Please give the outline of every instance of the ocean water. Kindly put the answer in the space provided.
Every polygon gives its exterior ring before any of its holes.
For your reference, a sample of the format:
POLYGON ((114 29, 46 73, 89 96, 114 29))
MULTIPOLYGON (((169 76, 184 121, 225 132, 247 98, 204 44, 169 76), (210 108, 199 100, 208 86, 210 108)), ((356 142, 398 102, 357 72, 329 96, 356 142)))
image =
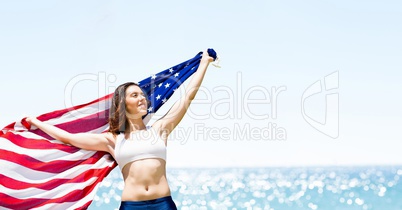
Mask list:
MULTIPOLYGON (((292 209, 311 210, 321 209, 340 210, 373 210, 402 210, 402 166, 366 166, 364 167, 321 167, 299 168, 255 168, 185 169, 168 169, 167 174, 169 183, 174 201, 179 209, 245 209, 288 210, 292 209)), ((120 202, 120 196, 124 185, 119 171, 115 169, 107 177, 99 188, 96 196, 89 209, 118 209, 120 202)))

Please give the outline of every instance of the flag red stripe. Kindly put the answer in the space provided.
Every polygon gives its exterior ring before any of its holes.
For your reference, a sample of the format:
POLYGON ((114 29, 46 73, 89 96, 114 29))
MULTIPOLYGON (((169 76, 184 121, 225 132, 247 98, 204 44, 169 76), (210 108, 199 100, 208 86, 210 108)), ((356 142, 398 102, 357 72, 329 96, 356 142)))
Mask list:
POLYGON ((14 144, 23 148, 30 149, 40 149, 38 150, 47 149, 55 149, 63 151, 69 153, 74 153, 80 150, 79 148, 65 144, 61 144, 53 143, 47 140, 41 139, 37 139, 27 138, 23 136, 10 132, 5 133, 7 134, 0 135, 0 137, 3 137, 8 140, 14 143, 14 144))
POLYGON ((101 102, 101 101, 110 99, 113 95, 114 94, 110 94, 92 101, 88 103, 75 106, 65 109, 58 110, 43 114, 37 117, 39 120, 44 121, 55 118, 60 117, 65 114, 71 111, 76 110, 77 110, 84 107, 89 106, 96 103, 101 102))
MULTIPOLYGON (((94 130, 106 125, 108 122, 107 117, 104 116, 108 116, 109 110, 106 110, 101 112, 94 114, 81 118, 66 122, 55 125, 55 126, 64 130, 71 133, 76 133, 87 132, 91 130, 94 130)), ((47 139, 53 139, 53 138, 41 130, 37 129, 33 130, 29 131, 35 134, 47 139)))
MULTIPOLYGON (((17 180, 0 174, 1 185, 10 189, 17 190, 21 190, 29 188, 35 188, 45 190, 51 190, 61 185, 71 183, 79 183, 84 182, 94 177, 101 177, 104 173, 105 168, 101 168, 103 169, 90 169, 83 173, 73 178, 63 179, 64 178, 57 179, 53 179, 47 182, 39 183, 29 183, 17 180)), ((112 168, 115 166, 111 165, 113 166, 107 167, 108 168, 112 168)))
MULTIPOLYGON (((2 198, 0 201, 0 206, 3 206, 7 208, 15 209, 19 209, 22 207, 25 209, 30 209, 34 207, 39 207, 43 206, 47 204, 55 203, 72 202, 80 200, 83 197, 92 191, 96 184, 91 184, 93 185, 86 186, 84 189, 80 190, 74 190, 70 192, 64 196, 56 198, 51 199, 37 198, 19 199, 0 192, 0 197, 2 198)), ((98 180, 97 183, 99 182, 98 180)))
POLYGON ((58 127, 69 132, 74 133, 87 132, 101 127, 107 124, 108 124, 108 120, 109 110, 105 110, 98 113, 81 118, 71 121, 64 123, 58 124, 58 127))
POLYGON ((10 151, 0 149, 0 159, 6 160, 34 170, 51 173, 60 173, 73 167, 83 164, 93 164, 97 162, 99 158, 106 154, 103 152, 97 152, 89 158, 82 160, 76 160, 72 161, 68 160, 58 160, 47 162, 43 162, 36 159, 28 155, 20 154, 10 151))

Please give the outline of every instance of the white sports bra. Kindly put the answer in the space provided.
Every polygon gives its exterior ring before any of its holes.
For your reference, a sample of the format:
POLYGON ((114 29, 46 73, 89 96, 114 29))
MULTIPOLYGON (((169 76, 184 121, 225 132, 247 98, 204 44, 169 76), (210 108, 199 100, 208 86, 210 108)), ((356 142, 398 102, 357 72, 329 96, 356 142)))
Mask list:
POLYGON ((116 141, 115 150, 115 158, 121 170, 122 170, 125 165, 131 162, 142 159, 155 158, 160 158, 166 161, 166 155, 167 151, 166 146, 164 140, 160 138, 156 131, 150 130, 153 128, 147 127, 147 133, 139 131, 138 133, 130 134, 130 139, 126 140, 124 134, 119 134, 116 141))

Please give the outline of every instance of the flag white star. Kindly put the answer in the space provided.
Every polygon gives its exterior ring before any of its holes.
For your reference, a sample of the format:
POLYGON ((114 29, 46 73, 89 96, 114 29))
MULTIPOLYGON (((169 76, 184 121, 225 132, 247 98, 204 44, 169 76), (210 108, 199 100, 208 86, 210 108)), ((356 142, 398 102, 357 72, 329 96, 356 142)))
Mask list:
POLYGON ((162 101, 162 103, 165 103, 167 100, 165 97, 162 101))
POLYGON ((159 83, 158 87, 161 87, 162 85, 162 83, 159 83))
POLYGON ((161 95, 159 95, 155 98, 158 100, 160 99, 161 95))
POLYGON ((179 73, 177 73, 173 76, 175 77, 179 76, 179 73))
POLYGON ((169 72, 172 73, 173 71, 172 67, 171 69, 170 67, 169 72))
POLYGON ((152 79, 155 79, 156 77, 155 73, 154 75, 153 73, 151 76, 152 79))
POLYGON ((148 108, 149 113, 150 112, 153 111, 153 107, 152 106, 148 108))
POLYGON ((167 83, 165 86, 165 88, 168 88, 170 85, 170 83, 167 83))

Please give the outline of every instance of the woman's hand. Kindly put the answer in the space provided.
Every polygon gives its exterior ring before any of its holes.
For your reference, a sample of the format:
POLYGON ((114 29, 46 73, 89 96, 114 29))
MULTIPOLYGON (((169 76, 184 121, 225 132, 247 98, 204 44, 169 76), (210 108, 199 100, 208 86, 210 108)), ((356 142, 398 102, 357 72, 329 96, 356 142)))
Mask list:
POLYGON ((204 63, 209 64, 209 63, 214 61, 214 59, 210 56, 209 55, 207 50, 203 51, 201 62, 202 63, 204 63))
POLYGON ((34 117, 28 117, 24 120, 31 125, 34 123, 32 122, 38 119, 34 117))

